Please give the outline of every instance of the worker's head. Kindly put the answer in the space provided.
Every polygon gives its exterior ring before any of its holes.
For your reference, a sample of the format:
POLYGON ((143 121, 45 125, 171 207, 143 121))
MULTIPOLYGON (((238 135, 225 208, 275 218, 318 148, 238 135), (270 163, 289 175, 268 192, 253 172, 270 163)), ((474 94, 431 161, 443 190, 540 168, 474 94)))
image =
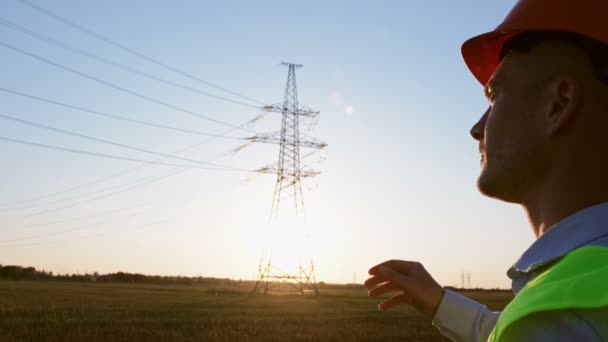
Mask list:
MULTIPOLYGON (((555 32, 525 32, 512 37, 504 44, 499 65, 486 84, 485 91, 490 107, 471 130, 471 134, 479 143, 482 156, 482 170, 478 182, 479 189, 486 195, 515 203, 522 203, 542 189, 552 173, 581 161, 588 152, 608 146, 608 139, 602 144, 593 134, 602 134, 608 127, 608 47, 591 39, 575 34, 555 32)), ((581 167, 581 171, 585 170, 585 165, 576 165, 581 167)))
POLYGON ((608 172, 608 164, 604 170, 599 164, 606 164, 598 154, 608 154, 608 135, 604 133, 608 128, 608 50, 608 22, 604 19, 608 9, 608 0, 519 0, 501 24, 494 30, 469 39, 461 46, 464 60, 474 76, 484 87, 490 106, 476 125, 471 130, 471 134, 479 143, 482 154, 482 170, 478 182, 479 188, 484 194, 514 203, 534 202, 534 197, 561 182, 572 181, 577 171, 580 179, 592 179, 592 172, 608 172))

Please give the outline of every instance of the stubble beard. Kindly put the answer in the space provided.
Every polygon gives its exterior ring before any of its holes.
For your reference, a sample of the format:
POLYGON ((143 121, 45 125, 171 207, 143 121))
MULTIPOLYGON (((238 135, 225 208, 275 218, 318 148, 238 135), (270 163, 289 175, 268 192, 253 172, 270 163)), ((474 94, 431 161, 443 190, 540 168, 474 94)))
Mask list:
POLYGON ((485 156, 481 166, 482 168, 477 183, 478 190, 485 196, 506 202, 513 203, 520 203, 522 199, 518 195, 522 185, 516 178, 517 178, 516 172, 503 167, 491 167, 485 156))

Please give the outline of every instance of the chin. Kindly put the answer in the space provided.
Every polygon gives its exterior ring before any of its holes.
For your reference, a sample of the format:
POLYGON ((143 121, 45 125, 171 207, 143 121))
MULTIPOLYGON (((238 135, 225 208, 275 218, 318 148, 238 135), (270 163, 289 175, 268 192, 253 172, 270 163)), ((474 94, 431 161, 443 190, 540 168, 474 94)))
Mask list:
POLYGON ((493 193, 491 184, 485 176, 483 172, 477 180, 477 187, 480 192, 484 195, 491 197, 493 197, 491 194, 493 193))
POLYGON ((511 203, 520 203, 519 199, 513 194, 512 189, 509 185, 504 182, 501 182, 499 177, 491 177, 484 169, 477 180, 477 185, 479 192, 488 197, 511 203))

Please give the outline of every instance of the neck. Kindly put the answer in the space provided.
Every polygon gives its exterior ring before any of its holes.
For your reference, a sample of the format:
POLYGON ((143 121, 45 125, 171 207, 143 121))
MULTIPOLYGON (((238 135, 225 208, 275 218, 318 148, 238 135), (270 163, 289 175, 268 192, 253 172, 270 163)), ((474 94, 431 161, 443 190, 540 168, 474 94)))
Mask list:
POLYGON ((567 177, 568 172, 567 168, 553 168, 558 171, 544 179, 546 180, 534 194, 526 198, 521 204, 527 213, 531 227, 535 235, 539 238, 561 220, 585 208, 608 201, 608 181, 604 168, 596 167, 595 170, 582 168, 570 173, 571 177, 567 177))

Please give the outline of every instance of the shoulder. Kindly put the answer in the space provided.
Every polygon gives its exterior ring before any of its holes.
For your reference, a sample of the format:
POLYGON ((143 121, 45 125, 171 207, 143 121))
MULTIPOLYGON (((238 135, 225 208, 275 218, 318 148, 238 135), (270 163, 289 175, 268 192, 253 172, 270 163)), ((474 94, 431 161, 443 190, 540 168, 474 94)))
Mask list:
POLYGON ((572 309, 556 310, 533 313, 517 321, 505 331, 505 340, 522 341, 608 341, 608 307, 599 307, 601 308, 583 309, 572 309))

